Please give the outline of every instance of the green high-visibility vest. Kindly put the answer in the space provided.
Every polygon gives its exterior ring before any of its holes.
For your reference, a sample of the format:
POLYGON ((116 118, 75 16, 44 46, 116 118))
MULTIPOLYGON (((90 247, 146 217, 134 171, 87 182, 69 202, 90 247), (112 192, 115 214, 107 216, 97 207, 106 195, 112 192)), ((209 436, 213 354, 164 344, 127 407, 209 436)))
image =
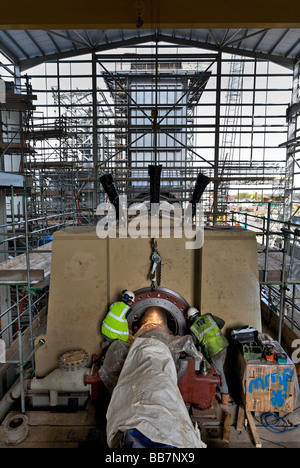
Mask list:
POLYGON ((197 318, 193 323, 190 329, 195 336, 198 340, 200 345, 204 348, 204 353, 207 359, 211 358, 217 354, 229 345, 229 344, 226 338, 222 333, 213 318, 211 314, 207 314, 197 318))
POLYGON ((108 313, 102 323, 101 330, 102 334, 111 339, 119 339, 123 341, 128 341, 129 335, 129 331, 128 322, 126 318, 126 314, 131 307, 123 302, 116 302, 111 305, 108 313))

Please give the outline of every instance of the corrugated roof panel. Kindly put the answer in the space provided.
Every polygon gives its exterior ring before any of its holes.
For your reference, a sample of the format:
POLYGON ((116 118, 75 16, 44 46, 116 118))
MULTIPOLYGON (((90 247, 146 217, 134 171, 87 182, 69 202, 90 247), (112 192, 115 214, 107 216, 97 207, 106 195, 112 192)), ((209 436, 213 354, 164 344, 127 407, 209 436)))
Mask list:
MULTIPOLYGON (((25 69, 37 63, 56 57, 60 58, 60 53, 68 56, 77 55, 80 50, 84 53, 94 50, 112 49, 114 44, 119 45, 126 41, 133 44, 135 39, 138 43, 145 38, 153 38, 154 30, 134 29, 136 30, 54 30, 48 31, 36 30, 26 31, 22 30, 0 31, 0 48, 6 56, 10 56, 12 61, 19 61, 21 65, 25 69)), ((170 38, 171 43, 183 43, 198 47, 218 50, 220 48, 227 52, 243 54, 247 52, 254 55, 258 53, 264 54, 266 58, 277 59, 288 57, 291 62, 298 59, 300 55, 300 29, 216 29, 212 30, 202 29, 190 30, 186 29, 178 30, 163 30, 158 33, 165 39, 170 38)))

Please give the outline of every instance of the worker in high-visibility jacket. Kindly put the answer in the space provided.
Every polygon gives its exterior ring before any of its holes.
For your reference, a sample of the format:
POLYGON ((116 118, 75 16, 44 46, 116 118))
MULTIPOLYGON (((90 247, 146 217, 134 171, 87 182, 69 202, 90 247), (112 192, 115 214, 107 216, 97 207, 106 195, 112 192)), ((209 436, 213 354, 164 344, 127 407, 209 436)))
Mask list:
POLYGON ((110 345, 113 341, 118 339, 127 342, 129 339, 130 334, 129 329, 127 318, 131 310, 131 306, 135 300, 135 295, 132 291, 124 290, 122 293, 122 300, 114 303, 110 306, 109 311, 102 323, 101 330, 104 340, 102 347, 104 349, 110 345))
POLYGON ((219 388, 222 404, 227 406, 229 401, 229 392, 225 374, 224 371, 224 365, 229 344, 226 338, 221 331, 225 323, 223 320, 210 314, 200 315, 200 312, 194 307, 190 307, 187 312, 187 317, 190 327, 190 332, 196 345, 201 351, 206 359, 213 367, 217 375, 221 375, 221 384, 219 388))

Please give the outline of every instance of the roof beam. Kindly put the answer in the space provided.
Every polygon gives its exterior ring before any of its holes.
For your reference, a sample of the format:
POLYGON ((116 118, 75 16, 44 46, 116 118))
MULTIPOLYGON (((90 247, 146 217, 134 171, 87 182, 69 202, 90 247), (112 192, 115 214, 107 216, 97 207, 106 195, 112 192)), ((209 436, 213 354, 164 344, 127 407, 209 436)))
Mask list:
MULTIPOLYGON (((23 72, 28 69, 39 64, 43 63, 47 61, 52 61, 61 59, 65 58, 69 58, 90 53, 92 52, 92 49, 88 47, 82 47, 82 48, 65 52, 52 54, 41 57, 39 56, 20 61, 20 70, 23 72)), ((108 50, 112 50, 116 48, 131 45, 147 43, 155 40, 155 35, 150 33, 150 35, 141 37, 134 37, 126 40, 120 41, 115 41, 99 45, 93 48, 93 52, 99 52, 108 50)), ((70 38, 69 41, 74 40, 70 38)))
MULTIPOLYGON (((224 41, 223 40, 222 47, 226 46, 230 43, 231 43, 233 38, 237 36, 241 30, 242 29, 237 29, 232 35, 226 42, 224 41)), ((238 42, 240 40, 239 38, 238 42)))
POLYGON ((263 52, 257 52, 253 50, 248 50, 244 48, 238 48, 227 46, 221 48, 212 44, 208 44, 204 42, 197 40, 188 40, 188 39, 171 36, 163 35, 158 36, 160 41, 169 42, 171 43, 185 45, 198 48, 217 51, 221 50, 226 53, 265 60, 268 60, 293 70, 294 62, 296 62, 291 58, 273 55, 268 54, 263 52))
POLYGON ((92 49, 92 46, 90 40, 88 42, 77 30, 73 30, 74 33, 77 34, 80 39, 82 39, 83 42, 87 47, 92 49))
POLYGON ((84 42, 77 40, 71 37, 68 31, 64 31, 66 32, 66 35, 59 33, 56 31, 49 30, 48 33, 52 35, 54 35, 67 41, 71 41, 72 43, 76 43, 80 45, 81 46, 85 46, 84 42))
POLYGON ((8 31, 3 31, 3 35, 4 33, 10 41, 15 45, 17 49, 19 49, 24 56, 25 57, 29 57, 27 53, 25 51, 12 36, 8 31))
POLYGON ((286 53, 285 56, 288 56, 300 43, 300 39, 298 39, 290 48, 286 53))
POLYGON ((48 31, 46 31, 47 35, 48 36, 50 40, 53 44, 55 48, 57 53, 60 53, 61 51, 61 50, 58 46, 55 40, 54 39, 48 31))
POLYGON ((56 61, 61 59, 70 58, 83 55, 86 54, 91 53, 91 49, 85 48, 81 48, 83 49, 70 50, 70 51, 55 53, 43 56, 39 56, 19 61, 20 71, 24 72, 29 69, 40 64, 50 61, 56 61))
POLYGON ((230 46, 241 41, 243 41, 253 37, 253 36, 257 36, 257 35, 265 33, 269 29, 262 29, 264 30, 259 30, 249 34, 245 34, 244 36, 234 40, 233 42, 231 39, 225 44, 223 45, 227 46, 230 46))
POLYGON ((25 30, 26 35, 29 37, 32 42, 40 52, 43 55, 45 55, 45 51, 43 51, 39 44, 37 42, 29 31, 25 30))
MULTIPOLYGON (((257 52, 254 50, 248 50, 242 47, 240 49, 235 47, 228 46, 222 47, 218 45, 200 41, 201 40, 189 39, 172 35, 159 34, 158 39, 160 42, 164 42, 181 45, 184 45, 218 52, 221 49, 226 53, 265 60, 268 60, 293 70, 294 63, 293 59, 286 57, 278 56, 262 52, 257 52)), ((93 50, 89 47, 81 47, 83 48, 64 52, 30 58, 20 61, 19 65, 22 72, 43 62, 69 58, 90 53, 93 50)), ((156 35, 149 31, 149 35, 141 36, 119 41, 119 40, 99 45, 93 49, 96 52, 111 50, 121 47, 146 43, 151 42, 156 40, 156 35)))
POLYGON ((8 60, 10 60, 12 64, 18 64, 19 60, 17 56, 0 40, 0 51, 6 56, 8 60))
POLYGON ((289 28, 287 28, 284 32, 273 45, 272 48, 267 52, 270 54, 274 53, 273 52, 284 38, 288 33, 289 32, 289 28))
POLYGON ((269 30, 267 29, 266 29, 261 36, 255 45, 254 44, 253 50, 256 51, 260 44, 263 40, 267 34, 269 30))

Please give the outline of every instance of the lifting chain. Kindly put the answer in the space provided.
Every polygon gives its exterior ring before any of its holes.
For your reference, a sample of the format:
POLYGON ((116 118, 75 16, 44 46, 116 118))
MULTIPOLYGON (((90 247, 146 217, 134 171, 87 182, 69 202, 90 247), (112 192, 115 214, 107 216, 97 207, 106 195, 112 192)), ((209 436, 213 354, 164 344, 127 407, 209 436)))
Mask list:
POLYGON ((152 263, 151 271, 150 272, 149 277, 151 280, 151 286, 152 290, 159 286, 160 286, 161 280, 161 257, 157 251, 157 241, 151 240, 152 253, 151 257, 152 263))

